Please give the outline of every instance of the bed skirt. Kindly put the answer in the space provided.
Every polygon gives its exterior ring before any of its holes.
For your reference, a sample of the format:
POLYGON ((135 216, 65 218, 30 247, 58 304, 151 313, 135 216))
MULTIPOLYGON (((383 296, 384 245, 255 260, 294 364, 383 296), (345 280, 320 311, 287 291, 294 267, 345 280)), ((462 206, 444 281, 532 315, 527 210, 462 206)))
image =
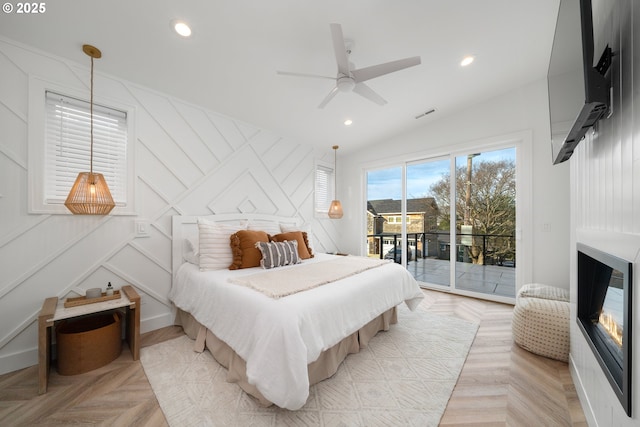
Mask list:
MULTIPOLYGON (((176 316, 175 324, 182 326, 185 332, 190 338, 195 340, 194 351, 202 352, 206 347, 217 361, 228 370, 227 381, 237 383, 244 391, 258 400, 261 405, 268 406, 273 404, 264 397, 253 384, 249 384, 246 374, 246 363, 233 349, 198 322, 188 313, 178 309, 176 316)), ((358 353, 360 349, 366 347, 370 339, 380 331, 389 329, 390 325, 397 323, 397 312, 395 306, 372 320, 357 331, 343 339, 332 347, 322 352, 317 360, 308 365, 309 384, 313 385, 335 374, 339 366, 348 354, 358 353)))

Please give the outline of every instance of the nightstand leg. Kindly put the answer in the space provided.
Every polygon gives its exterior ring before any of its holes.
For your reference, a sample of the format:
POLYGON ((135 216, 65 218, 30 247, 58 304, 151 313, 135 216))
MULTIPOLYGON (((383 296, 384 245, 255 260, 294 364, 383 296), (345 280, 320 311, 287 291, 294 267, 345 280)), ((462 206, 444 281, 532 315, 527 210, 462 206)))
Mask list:
POLYGON ((38 318, 38 361, 39 383, 38 394, 46 393, 47 389, 51 355, 51 336, 53 324, 50 320, 54 316, 58 300, 55 296, 45 300, 38 318))
POLYGON ((141 304, 139 295, 131 285, 122 286, 122 290, 127 296, 132 303, 132 306, 126 308, 127 325, 126 328, 126 338, 134 361, 139 359, 140 343, 140 314, 141 304))

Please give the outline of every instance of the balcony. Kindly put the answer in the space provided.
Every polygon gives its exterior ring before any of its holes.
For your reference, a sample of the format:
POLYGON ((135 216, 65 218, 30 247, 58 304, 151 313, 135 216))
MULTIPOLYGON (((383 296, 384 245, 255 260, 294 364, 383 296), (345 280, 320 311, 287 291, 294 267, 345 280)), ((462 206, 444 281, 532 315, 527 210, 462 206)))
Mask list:
MULTIPOLYGON (((515 239, 513 235, 469 234, 458 234, 456 238, 455 251, 455 289, 507 297, 515 297, 515 239)), ((408 261, 407 268, 418 282, 450 287, 451 245, 449 231, 436 232, 414 233, 407 234, 408 261)), ((385 233, 368 235, 368 256, 391 259, 400 264, 404 245, 400 234, 385 233)))

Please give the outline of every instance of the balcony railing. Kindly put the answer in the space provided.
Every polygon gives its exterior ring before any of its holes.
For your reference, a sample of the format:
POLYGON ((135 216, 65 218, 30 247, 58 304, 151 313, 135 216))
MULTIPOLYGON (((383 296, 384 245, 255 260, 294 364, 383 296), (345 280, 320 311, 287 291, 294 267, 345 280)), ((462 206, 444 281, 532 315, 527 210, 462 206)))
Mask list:
MULTIPOLYGON (((450 253, 451 247, 449 231, 431 231, 433 232, 407 233, 407 245, 402 245, 401 233, 393 233, 371 234, 367 236, 369 244, 368 252, 370 257, 379 255, 380 259, 392 259, 396 262, 401 262, 402 252, 402 246, 406 246, 409 250, 409 261, 422 258, 433 258, 445 260, 450 260, 450 253)), ((509 267, 515 267, 515 235, 491 234, 458 234, 456 236, 456 261, 463 262, 470 262, 483 265, 495 265, 509 267)))

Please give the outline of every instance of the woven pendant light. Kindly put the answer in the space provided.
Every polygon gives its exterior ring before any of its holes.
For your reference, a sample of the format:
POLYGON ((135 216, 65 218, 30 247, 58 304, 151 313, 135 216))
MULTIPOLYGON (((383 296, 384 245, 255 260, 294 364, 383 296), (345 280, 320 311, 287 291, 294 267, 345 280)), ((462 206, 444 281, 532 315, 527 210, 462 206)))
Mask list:
POLYGON ((83 45, 83 49, 84 53, 91 57, 90 106, 90 172, 83 172, 79 173, 64 204, 73 214, 90 215, 108 215, 115 205, 107 184, 102 174, 93 172, 93 80, 94 58, 100 58, 101 54, 100 50, 90 45, 83 45))
POLYGON ((334 149, 334 197, 336 197, 331 203, 328 212, 328 216, 332 219, 339 219, 343 217, 343 211, 341 203, 337 198, 337 153, 338 145, 334 145, 332 148, 334 149))

